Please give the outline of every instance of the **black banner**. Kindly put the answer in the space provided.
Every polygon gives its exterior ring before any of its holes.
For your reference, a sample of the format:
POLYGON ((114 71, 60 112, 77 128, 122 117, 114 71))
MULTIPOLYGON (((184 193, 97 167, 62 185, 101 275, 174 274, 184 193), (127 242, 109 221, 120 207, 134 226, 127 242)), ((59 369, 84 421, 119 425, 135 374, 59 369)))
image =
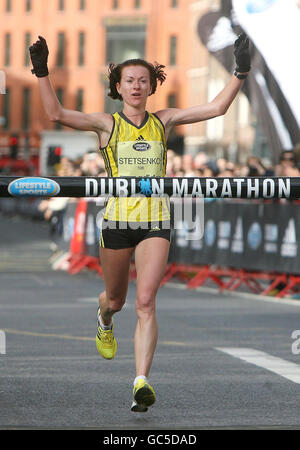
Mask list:
POLYGON ((73 235, 74 230, 75 218, 75 214, 77 206, 77 201, 69 201, 63 215, 62 222, 63 220, 62 229, 62 233, 60 236, 59 243, 58 241, 58 246, 60 250, 69 251, 71 239, 73 235))
MULTIPOLYGON (((193 230, 177 227, 173 230, 172 243, 170 254, 170 261, 177 263, 201 265, 206 264, 222 267, 241 268, 252 271, 281 272, 295 274, 300 274, 299 235, 300 231, 300 205, 287 202, 283 204, 262 202, 222 200, 218 199, 211 201, 206 201, 204 205, 204 220, 203 237, 199 239, 199 230, 195 228, 195 240, 193 236, 193 230)), ((200 223, 200 217, 194 216, 193 221, 200 223)))
POLYGON ((86 254, 95 257, 99 257, 99 241, 100 233, 102 218, 103 214, 102 214, 104 206, 104 202, 101 203, 93 201, 88 201, 86 223, 86 232, 85 236, 86 254))
POLYGON ((103 177, 51 177, 47 178, 41 177, 24 178, 12 177, 0 177, 0 197, 57 197, 84 198, 106 196, 128 197, 132 195, 152 196, 167 195, 177 197, 183 197, 188 196, 210 198, 242 198, 253 199, 257 198, 270 199, 279 198, 296 199, 300 198, 300 177, 256 177, 243 178, 239 177, 219 178, 174 177, 156 178, 139 178, 117 177, 113 178, 103 177))

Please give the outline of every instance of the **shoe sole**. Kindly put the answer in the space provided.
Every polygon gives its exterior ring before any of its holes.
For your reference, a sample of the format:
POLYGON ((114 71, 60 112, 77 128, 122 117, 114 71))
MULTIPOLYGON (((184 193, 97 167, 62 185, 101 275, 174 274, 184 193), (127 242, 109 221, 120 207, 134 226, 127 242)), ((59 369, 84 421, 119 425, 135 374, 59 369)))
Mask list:
POLYGON ((148 407, 146 405, 140 404, 139 404, 135 401, 132 402, 131 411, 134 412, 146 412, 148 411, 148 407))
POLYGON ((146 407, 148 407, 152 406, 155 402, 155 396, 151 390, 151 389, 146 386, 142 387, 135 393, 134 398, 137 404, 142 405, 146 407))

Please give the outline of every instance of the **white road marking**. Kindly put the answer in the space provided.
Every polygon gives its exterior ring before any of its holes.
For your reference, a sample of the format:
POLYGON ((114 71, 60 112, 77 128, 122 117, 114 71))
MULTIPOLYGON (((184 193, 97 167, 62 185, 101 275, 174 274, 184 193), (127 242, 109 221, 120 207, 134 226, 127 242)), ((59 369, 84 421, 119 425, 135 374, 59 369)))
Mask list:
POLYGON ((283 377, 295 383, 300 384, 300 365, 285 360, 268 354, 264 352, 249 348, 218 347, 215 349, 237 358, 265 369, 283 377))
POLYGON ((290 305, 300 307, 300 303, 299 299, 294 299, 286 297, 282 298, 261 295, 257 294, 253 294, 250 292, 228 291, 221 291, 216 288, 212 288, 204 286, 193 288, 195 289, 188 289, 186 285, 182 283, 170 282, 166 282, 164 286, 184 290, 188 290, 191 292, 195 291, 217 295, 221 297, 237 297, 241 299, 244 298, 248 300, 263 301, 273 303, 279 305, 290 305))

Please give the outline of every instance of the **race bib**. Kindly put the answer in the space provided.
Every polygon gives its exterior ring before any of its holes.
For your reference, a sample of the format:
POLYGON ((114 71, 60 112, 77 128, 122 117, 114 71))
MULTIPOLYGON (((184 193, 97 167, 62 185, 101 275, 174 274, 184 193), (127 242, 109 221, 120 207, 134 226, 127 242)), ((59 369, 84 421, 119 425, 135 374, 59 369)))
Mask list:
POLYGON ((118 174, 120 177, 124 176, 132 176, 136 177, 145 176, 149 177, 154 176, 162 176, 163 170, 164 147, 161 141, 128 141, 126 142, 119 142, 117 147, 118 163, 118 174))

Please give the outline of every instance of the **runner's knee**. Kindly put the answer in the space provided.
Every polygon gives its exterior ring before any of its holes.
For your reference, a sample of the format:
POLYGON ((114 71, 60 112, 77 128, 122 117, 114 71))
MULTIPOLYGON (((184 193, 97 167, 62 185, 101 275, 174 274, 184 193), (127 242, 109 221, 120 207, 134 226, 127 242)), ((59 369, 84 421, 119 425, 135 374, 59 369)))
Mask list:
POLYGON ((136 311, 138 315, 150 315, 154 313, 155 311, 155 297, 152 292, 145 292, 137 294, 136 303, 136 311))

